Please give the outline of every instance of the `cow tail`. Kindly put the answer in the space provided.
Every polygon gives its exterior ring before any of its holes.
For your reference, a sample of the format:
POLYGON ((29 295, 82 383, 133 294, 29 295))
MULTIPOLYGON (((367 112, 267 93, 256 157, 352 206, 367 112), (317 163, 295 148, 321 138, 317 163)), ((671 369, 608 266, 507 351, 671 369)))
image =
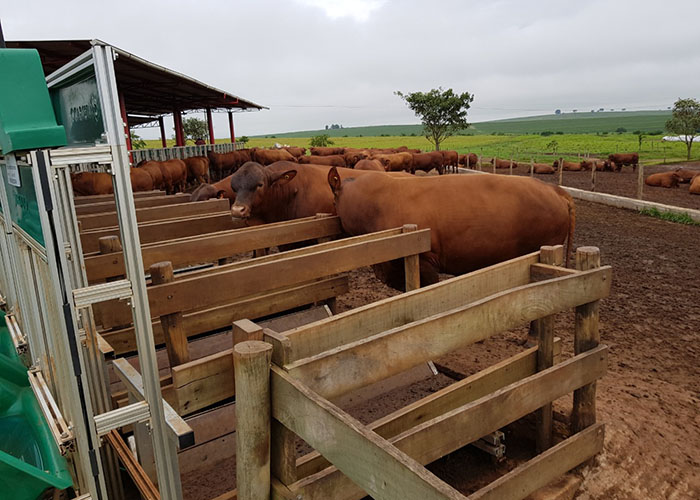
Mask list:
POLYGON ((572 197, 567 193, 567 200, 569 216, 569 227, 567 239, 567 249, 565 261, 565 267, 568 267, 570 257, 573 253, 574 249, 573 243, 575 227, 576 217, 576 211, 574 201, 572 197))

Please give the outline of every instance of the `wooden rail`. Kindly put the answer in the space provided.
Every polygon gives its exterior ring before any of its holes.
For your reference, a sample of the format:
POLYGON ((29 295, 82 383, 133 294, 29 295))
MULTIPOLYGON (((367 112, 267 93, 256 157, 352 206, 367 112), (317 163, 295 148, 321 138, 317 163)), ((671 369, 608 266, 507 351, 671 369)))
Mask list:
MULTIPOLYGON (((176 204, 189 202, 191 197, 188 193, 179 193, 178 194, 166 196, 155 196, 136 198, 134 200, 134 204, 137 209, 143 208, 172 205, 176 204)), ((87 203, 76 205, 76 215, 80 216, 85 215, 108 212, 115 212, 116 209, 114 201, 99 201, 101 202, 87 203)))
MULTIPOLYGON (((229 230, 244 227, 245 223, 241 220, 232 218, 228 210, 212 214, 186 217, 168 220, 144 223, 138 223, 138 229, 142 246, 148 244, 213 232, 229 230)), ((119 236, 119 229, 117 225, 112 227, 82 231, 80 235, 83 252, 89 254, 99 251, 99 239, 106 236, 119 236)))
MULTIPOLYGON (((139 223, 178 218, 227 211, 229 210, 229 201, 225 199, 215 199, 194 203, 186 203, 167 206, 153 207, 136 209, 136 218, 139 223)), ((118 225, 118 220, 116 212, 107 212, 77 216, 82 231, 93 229, 111 227, 118 225)))
MULTIPOLYGON (((264 225, 206 234, 171 240, 156 244, 149 244, 142 247, 144 271, 157 262, 170 261, 175 269, 193 264, 215 262, 219 259, 260 248, 264 248, 326 237, 339 236, 343 231, 338 217, 321 216, 295 220, 283 223, 264 225)), ((86 272, 89 280, 93 282, 124 274, 125 270, 122 252, 85 257, 86 272)))
MULTIPOLYGON (((77 206, 85 204, 89 204, 108 201, 110 202, 114 202, 114 194, 107 194, 105 195, 98 195, 76 196, 74 198, 74 204, 77 206)), ((140 199, 157 196, 165 196, 166 192, 159 190, 154 190, 152 191, 134 192, 133 195, 135 200, 140 199)))
MULTIPOLYGON (((287 332, 265 331, 265 339, 273 348, 271 370, 261 376, 270 380, 270 407, 262 407, 256 418, 271 418, 273 434, 261 435, 258 428, 251 442, 251 419, 237 419, 237 437, 252 446, 272 439, 272 456, 256 467, 237 468, 239 491, 251 479, 271 486, 274 498, 317 498, 358 499, 368 494, 378 499, 466 498, 422 467, 528 414, 540 410, 559 397, 575 391, 573 435, 480 490, 469 498, 522 498, 602 450, 604 426, 595 423, 595 381, 607 372, 607 346, 598 345, 597 329, 598 301, 610 293, 611 268, 598 266, 597 249, 584 248, 577 251, 578 271, 557 267, 558 259, 542 253, 530 255, 441 283, 287 332), (495 334, 542 318, 540 344, 367 426, 362 425, 328 400, 495 334), (560 363, 550 363, 559 345, 550 338, 549 316, 577 308, 576 355, 560 363), (294 433, 319 452, 294 461, 294 433), (420 303, 426 308, 401 319, 402 314, 420 303), (503 272, 499 284, 494 284, 499 274, 494 267, 503 272), (460 289, 461 296, 449 298, 460 289)), ((234 381, 237 400, 253 399, 258 392, 249 378, 232 377, 231 368, 221 366, 234 381)), ((249 353, 270 352, 246 342, 233 347, 249 353)), ((540 427, 551 426, 551 421, 541 420, 540 427)))

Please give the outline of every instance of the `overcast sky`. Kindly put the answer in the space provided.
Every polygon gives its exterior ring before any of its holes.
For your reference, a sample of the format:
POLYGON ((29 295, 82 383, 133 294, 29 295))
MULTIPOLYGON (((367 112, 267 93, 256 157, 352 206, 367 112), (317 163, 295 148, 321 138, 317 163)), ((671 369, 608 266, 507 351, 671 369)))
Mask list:
MULTIPOLYGON (((271 110, 235 115, 237 136, 322 128, 331 122, 348 126, 417 123, 415 116, 393 92, 426 91, 439 86, 476 95, 468 116, 471 122, 495 119, 592 108, 664 109, 680 97, 700 97, 700 0, 572 1, 560 0, 498 1, 380 0, 136 1, 102 2, 98 0, 2 0, 0 14, 6 40, 98 38, 139 56, 265 106, 271 110)), ((216 136, 227 137, 228 129, 225 114, 216 115, 216 136)))

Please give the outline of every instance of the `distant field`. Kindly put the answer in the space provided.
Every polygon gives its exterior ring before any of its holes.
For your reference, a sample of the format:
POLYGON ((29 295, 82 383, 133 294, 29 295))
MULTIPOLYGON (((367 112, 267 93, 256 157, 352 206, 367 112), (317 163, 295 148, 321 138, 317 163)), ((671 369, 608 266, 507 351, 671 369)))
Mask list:
MULTIPOLYGON (((569 134, 545 136, 537 135, 489 135, 455 136, 448 139, 441 145, 442 149, 454 149, 461 153, 472 152, 489 158, 493 156, 509 159, 512 154, 516 161, 529 161, 532 157, 536 161, 551 162, 553 158, 552 151, 556 145, 557 156, 561 155, 568 159, 577 159, 578 153, 602 156, 617 152, 634 152, 638 150, 638 137, 630 133, 619 134, 615 133, 606 135, 586 134, 569 134)), ((341 147, 372 148, 397 147, 402 145, 430 152, 434 148, 423 136, 367 136, 365 137, 332 137, 334 144, 341 147)), ((675 162, 685 160, 686 154, 685 144, 679 142, 667 143, 661 142, 662 135, 644 136, 640 154, 641 160, 646 164, 658 164, 664 162, 675 162)), ((277 143, 296 146, 309 147, 309 137, 283 138, 251 138, 248 147, 270 147, 277 143)), ((696 161, 700 160, 700 144, 695 144, 693 150, 692 160, 696 161)), ((149 147, 160 148, 160 140, 147 141, 149 147)), ((168 141, 168 145, 172 147, 174 141, 168 141)), ((230 142, 225 139, 216 142, 230 142)))
MULTIPOLYGON (((464 133, 472 135, 493 134, 538 134, 545 131, 569 133, 589 133, 616 132, 618 128, 623 128, 630 133, 639 130, 643 132, 655 132, 664 130, 666 121, 670 118, 671 111, 635 111, 631 112, 585 112, 544 115, 475 123, 464 133)), ((422 125, 384 125, 382 126, 352 127, 340 129, 316 130, 271 134, 255 137, 288 138, 310 137, 321 134, 327 134, 332 137, 404 136, 421 135, 422 125)))

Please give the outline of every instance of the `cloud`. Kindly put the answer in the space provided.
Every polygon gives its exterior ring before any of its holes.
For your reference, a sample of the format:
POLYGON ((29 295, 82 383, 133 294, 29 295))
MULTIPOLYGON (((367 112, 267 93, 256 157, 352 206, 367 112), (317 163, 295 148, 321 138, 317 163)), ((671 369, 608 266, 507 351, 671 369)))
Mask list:
POLYGON ((360 22, 364 22, 368 20, 371 13, 381 7, 386 2, 383 0, 296 0, 301 4, 322 9, 330 19, 335 19, 348 17, 360 22))

